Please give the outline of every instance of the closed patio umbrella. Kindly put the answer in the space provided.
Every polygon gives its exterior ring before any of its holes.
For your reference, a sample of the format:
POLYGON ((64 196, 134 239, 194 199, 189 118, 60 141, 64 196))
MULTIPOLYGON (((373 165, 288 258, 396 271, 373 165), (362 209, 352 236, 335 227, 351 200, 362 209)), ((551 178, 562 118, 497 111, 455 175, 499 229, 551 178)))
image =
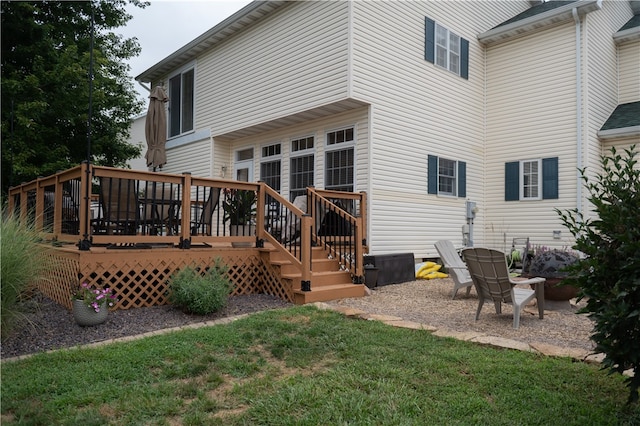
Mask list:
POLYGON ((166 164, 166 154, 165 147, 167 131, 166 115, 164 103, 169 100, 164 90, 161 86, 155 86, 151 92, 149 105, 145 123, 145 133, 148 149, 146 155, 147 166, 155 168, 166 164))

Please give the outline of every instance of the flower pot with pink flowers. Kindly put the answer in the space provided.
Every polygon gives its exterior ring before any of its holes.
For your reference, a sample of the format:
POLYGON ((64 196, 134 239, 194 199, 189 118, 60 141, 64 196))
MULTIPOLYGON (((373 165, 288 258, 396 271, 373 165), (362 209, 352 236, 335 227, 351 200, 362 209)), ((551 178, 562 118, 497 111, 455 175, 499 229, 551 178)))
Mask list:
POLYGON ((81 284, 73 296, 73 312, 74 318, 79 325, 84 326, 92 326, 100 324, 106 321, 110 307, 112 307, 117 297, 113 295, 108 287, 104 288, 99 288, 85 282, 81 284))

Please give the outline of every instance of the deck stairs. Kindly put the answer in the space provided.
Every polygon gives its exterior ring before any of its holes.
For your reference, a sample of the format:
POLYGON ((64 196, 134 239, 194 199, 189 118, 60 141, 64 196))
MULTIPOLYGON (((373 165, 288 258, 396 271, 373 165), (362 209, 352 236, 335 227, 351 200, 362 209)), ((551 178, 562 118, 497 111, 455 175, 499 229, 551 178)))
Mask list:
POLYGON ((329 252, 321 247, 312 247, 312 265, 310 291, 302 291, 301 275, 288 259, 283 254, 272 248, 263 248, 263 256, 276 270, 280 277, 282 284, 292 289, 293 303, 300 305, 310 303, 354 297, 363 297, 365 293, 365 284, 353 284, 350 272, 341 270, 338 260, 329 258, 329 252))

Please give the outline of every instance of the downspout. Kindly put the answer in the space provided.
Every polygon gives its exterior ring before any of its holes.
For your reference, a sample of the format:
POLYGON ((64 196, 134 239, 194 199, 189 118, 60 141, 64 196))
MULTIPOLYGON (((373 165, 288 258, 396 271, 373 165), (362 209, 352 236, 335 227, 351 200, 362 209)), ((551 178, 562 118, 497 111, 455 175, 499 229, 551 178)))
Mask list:
POLYGON ((577 165, 576 178, 576 209, 580 214, 582 211, 582 183, 580 170, 583 168, 582 142, 582 70, 581 57, 582 53, 581 46, 581 21, 578 13, 577 8, 573 8, 572 13, 575 23, 576 51, 576 89, 577 123, 576 128, 577 134, 576 161, 577 165))

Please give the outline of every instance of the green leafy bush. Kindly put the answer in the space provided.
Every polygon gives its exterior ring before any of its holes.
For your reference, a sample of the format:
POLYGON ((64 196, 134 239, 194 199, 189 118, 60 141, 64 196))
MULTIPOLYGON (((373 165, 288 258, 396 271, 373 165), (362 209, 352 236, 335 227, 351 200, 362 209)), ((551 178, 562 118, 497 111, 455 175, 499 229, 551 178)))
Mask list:
POLYGON ((201 271, 192 267, 186 267, 177 272, 170 280, 170 291, 169 298, 170 302, 187 313, 191 313, 199 315, 204 315, 219 311, 226 306, 232 286, 226 274, 227 268, 217 259, 214 266, 205 271, 201 271))
POLYGON ((0 317, 2 334, 2 338, 10 333, 17 321, 23 318, 19 303, 32 282, 41 276, 44 271, 45 246, 39 244, 40 239, 33 227, 18 220, 15 216, 8 214, 3 207, 0 211, 1 222, 0 220, 0 286, 1 290, 0 311, 0 317))
POLYGON ((612 147, 610 156, 602 157, 602 173, 597 175, 593 181, 587 177, 585 170, 581 170, 582 179, 589 194, 588 199, 592 204, 596 217, 586 219, 578 209, 562 211, 556 209, 563 223, 575 238, 574 248, 585 254, 585 258, 567 269, 573 277, 564 280, 580 288, 581 294, 587 301, 586 306, 580 312, 588 314, 595 322, 592 338, 596 344, 596 350, 605 354, 603 366, 617 373, 631 368, 635 375, 626 380, 630 389, 629 402, 637 402, 640 383, 640 170, 637 166, 635 146, 631 146, 624 158, 612 147))

